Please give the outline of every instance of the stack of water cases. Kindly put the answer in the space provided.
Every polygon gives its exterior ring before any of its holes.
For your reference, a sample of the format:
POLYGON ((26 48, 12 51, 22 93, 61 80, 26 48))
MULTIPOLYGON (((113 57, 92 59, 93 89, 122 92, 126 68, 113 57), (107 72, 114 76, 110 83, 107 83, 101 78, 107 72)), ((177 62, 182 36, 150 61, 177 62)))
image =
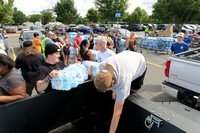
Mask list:
POLYGON ((88 75, 92 76, 96 76, 96 75, 99 71, 99 65, 100 63, 92 61, 83 61, 83 63, 82 63, 86 68, 88 75))
POLYGON ((151 49, 155 51, 158 51, 169 52, 172 44, 174 40, 173 38, 161 37, 141 37, 139 41, 140 46, 143 48, 147 49, 151 49))
POLYGON ((52 79, 51 84, 52 84, 52 88, 58 90, 66 90, 66 91, 76 87, 80 84, 82 84, 86 79, 87 81, 88 77, 87 71, 84 65, 80 64, 74 64, 64 68, 63 70, 59 70, 58 76, 57 77, 52 79))

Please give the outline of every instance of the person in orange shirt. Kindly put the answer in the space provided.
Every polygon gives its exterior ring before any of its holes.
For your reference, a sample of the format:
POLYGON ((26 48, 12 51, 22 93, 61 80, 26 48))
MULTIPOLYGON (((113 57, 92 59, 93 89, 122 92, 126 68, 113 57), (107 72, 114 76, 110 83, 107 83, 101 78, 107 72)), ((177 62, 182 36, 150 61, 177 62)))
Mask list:
POLYGON ((129 41, 130 39, 134 42, 134 46, 136 50, 136 39, 134 38, 134 34, 135 33, 131 32, 130 37, 127 38, 125 45, 126 45, 126 49, 130 48, 129 47, 129 41))
POLYGON ((39 38, 39 35, 36 31, 34 34, 33 44, 35 45, 39 52, 41 52, 41 42, 39 38))

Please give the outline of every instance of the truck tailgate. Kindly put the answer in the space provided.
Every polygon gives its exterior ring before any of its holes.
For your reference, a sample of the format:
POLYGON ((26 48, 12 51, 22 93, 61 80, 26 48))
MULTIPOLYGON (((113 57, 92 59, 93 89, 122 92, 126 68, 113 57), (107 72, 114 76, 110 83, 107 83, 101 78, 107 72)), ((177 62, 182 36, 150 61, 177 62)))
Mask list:
POLYGON ((189 60, 191 59, 186 60, 178 58, 170 58, 171 62, 169 76, 169 82, 170 82, 179 86, 186 88, 195 92, 200 93, 200 62, 194 61, 189 60))

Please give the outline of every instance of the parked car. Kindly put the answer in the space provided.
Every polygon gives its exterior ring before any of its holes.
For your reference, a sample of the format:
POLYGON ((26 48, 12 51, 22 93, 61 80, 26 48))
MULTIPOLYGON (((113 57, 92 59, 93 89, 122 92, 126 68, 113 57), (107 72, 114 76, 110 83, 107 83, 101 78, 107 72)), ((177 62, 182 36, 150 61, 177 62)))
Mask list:
POLYGON ((190 26, 191 25, 183 25, 184 28, 190 30, 192 30, 192 33, 194 33, 195 29, 190 26))
POLYGON ((32 41, 34 37, 33 33, 34 34, 36 31, 39 35, 40 38, 42 36, 42 32, 38 30, 30 30, 28 31, 23 31, 20 33, 19 40, 20 48, 22 48, 24 40, 25 41, 32 41))
POLYGON ((23 25, 18 25, 17 28, 18 30, 22 30, 23 29, 23 25))
POLYGON ((66 26, 64 25, 58 25, 54 27, 57 33, 57 34, 64 35, 66 32, 66 26), (63 34, 63 26, 65 28, 65 32, 63 34))
POLYGON ((25 31, 30 30, 30 27, 28 26, 23 26, 23 29, 21 30, 25 31))
POLYGON ((83 34, 89 33, 94 30, 90 27, 84 26, 82 26, 78 28, 78 31, 85 33, 83 34))
MULTIPOLYGON (((119 29, 113 28, 108 29, 111 31, 115 31, 115 33, 118 29, 120 36, 121 34, 122 39, 126 39, 125 40, 130 36, 131 32, 129 30, 120 28, 119 29)), ((135 34, 134 38, 138 38, 137 34, 136 36, 135 34)))
POLYGON ((130 31, 143 31, 144 30, 143 25, 144 24, 132 24, 130 25, 126 28, 130 31))
POLYGON ((127 29, 129 25, 121 25, 121 28, 126 29, 127 29))
POLYGON ((93 26, 95 27, 92 27, 94 33, 96 33, 101 32, 101 33, 105 32, 105 28, 101 27, 93 26))
POLYGON ((156 29, 159 30, 166 30, 166 25, 164 24, 158 24, 156 29))
POLYGON ((67 28, 67 32, 78 32, 78 26, 74 25, 75 24, 70 24, 68 30, 67 28))
POLYGON ((0 49, 4 51, 4 52, 8 54, 8 46, 5 41, 5 40, 7 37, 8 36, 3 36, 0 32, 0 49))
POLYGON ((31 25, 30 30, 33 30, 42 31, 40 32, 45 31, 44 28, 37 26, 32 26, 31 25))
POLYGON ((6 29, 6 33, 16 33, 16 28, 14 27, 7 27, 6 29))
MULTIPOLYGON (((193 32, 193 31, 189 29, 187 29, 183 27, 182 28, 181 32, 185 33, 186 32, 190 33, 191 35, 193 32)), ((173 25, 173 32, 174 32, 178 33, 178 29, 177 26, 173 25)))
POLYGON ((99 24, 99 27, 101 27, 105 28, 105 32, 108 28, 107 24, 99 24))
POLYGON ((150 30, 152 29, 152 24, 147 24, 143 24, 143 26, 145 29, 147 25, 148 25, 150 30))
POLYGON ((55 26, 57 25, 47 25, 45 28, 46 31, 53 31, 55 26))

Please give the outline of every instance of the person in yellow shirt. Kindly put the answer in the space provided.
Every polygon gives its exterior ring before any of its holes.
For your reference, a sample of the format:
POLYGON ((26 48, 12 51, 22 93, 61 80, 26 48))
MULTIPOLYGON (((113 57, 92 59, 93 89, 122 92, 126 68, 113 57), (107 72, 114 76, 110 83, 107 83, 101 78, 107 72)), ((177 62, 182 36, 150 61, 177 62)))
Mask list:
POLYGON ((33 44, 35 45, 39 52, 41 52, 41 42, 39 38, 39 35, 36 31, 34 34, 33 44))

